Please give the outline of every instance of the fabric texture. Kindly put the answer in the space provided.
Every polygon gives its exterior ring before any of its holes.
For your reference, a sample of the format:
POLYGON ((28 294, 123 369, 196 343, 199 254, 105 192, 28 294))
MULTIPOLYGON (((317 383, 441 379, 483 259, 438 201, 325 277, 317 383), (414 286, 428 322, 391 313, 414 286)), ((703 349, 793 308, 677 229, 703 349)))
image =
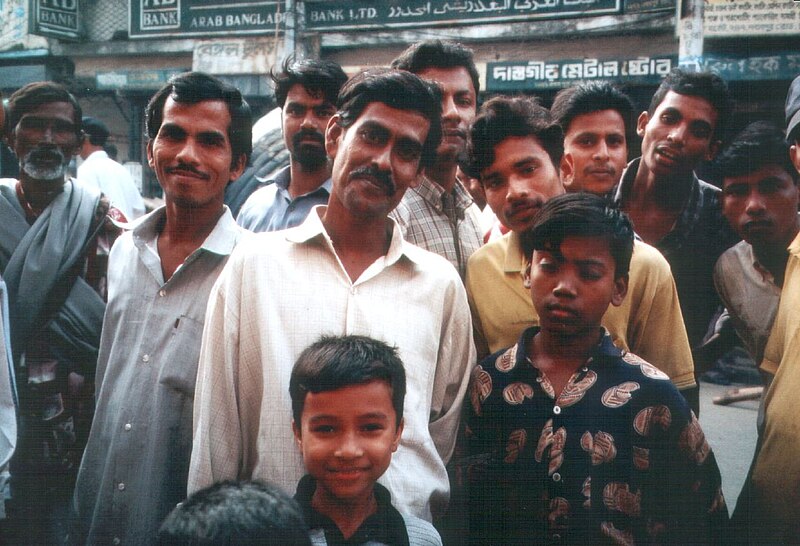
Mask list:
MULTIPOLYGON (((745 347, 756 363, 760 363, 763 359, 764 351, 777 311, 782 288, 776 285, 772 276, 758 261, 753 252, 753 247, 745 241, 741 241, 722 254, 715 265, 714 274, 714 282, 716 290, 728 312, 735 330, 745 347)), ((774 374, 775 370, 769 370, 774 374)))
POLYGON ((446 193, 442 187, 423 176, 418 186, 407 191, 399 204, 389 215, 397 221, 406 240, 420 247, 445 257, 458 271, 463 280, 469 258, 482 244, 484 231, 481 222, 481 213, 468 192, 459 181, 455 182, 452 192, 446 193))
POLYGON ((292 199, 288 189, 290 184, 290 166, 283 169, 263 187, 255 191, 244 204, 237 218, 237 223, 244 228, 254 232, 276 231, 297 226, 304 221, 314 206, 327 204, 332 184, 330 177, 317 189, 292 199))
POLYGON ((17 439, 17 401, 15 379, 8 323, 9 323, 7 289, 4 281, 0 277, 0 419, 0 520, 5 518, 4 499, 11 494, 8 488, 9 472, 9 463, 16 447, 17 439))
POLYGON ((99 150, 90 154, 77 169, 77 178, 79 182, 102 193, 108 197, 112 205, 121 210, 127 219, 132 221, 144 215, 146 210, 144 202, 128 170, 122 165, 109 157, 105 151, 99 150))
MULTIPOLYGON (((641 241, 636 241, 630 268, 628 292, 619 308, 611 305, 601 321, 619 348, 635 352, 665 372, 679 389, 695 386, 693 361, 683 324, 679 302, 669 266, 657 250, 641 241)), ((525 328, 538 324, 538 316, 531 300, 530 290, 523 286, 523 276, 526 262, 521 250, 518 233, 510 232, 501 238, 485 245, 471 258, 468 268, 466 286, 472 312, 479 358, 513 344, 525 328)))
POLYGON ((800 534, 800 494, 800 459, 797 455, 800 442, 800 429, 797 425, 797 397, 800 390, 800 286, 800 233, 789 246, 789 255, 783 288, 777 313, 765 350, 762 368, 767 371, 775 370, 775 376, 764 398, 765 410, 764 430, 760 437, 761 446, 757 453, 752 471, 751 511, 745 515, 749 536, 763 544, 795 541, 800 534))
POLYGON ((377 511, 367 518, 350 538, 345 539, 334 521, 313 509, 311 504, 316 482, 312 476, 306 475, 300 481, 294 498, 298 503, 311 530, 312 543, 316 546, 386 545, 397 546, 441 546, 442 543, 438 533, 430 523, 415 517, 400 514, 391 503, 391 493, 384 487, 376 482, 374 493, 377 505, 377 511))
POLYGON ((242 233, 227 208, 200 248, 190 254, 169 280, 164 280, 156 243, 166 212, 163 206, 144 218, 133 231, 122 235, 112 250, 109 271, 109 301, 104 321, 96 383, 97 410, 77 480, 74 504, 76 519, 71 538, 76 543, 111 543, 116 537, 126 544, 152 544, 161 522, 176 504, 185 498, 192 437, 192 410, 201 336, 208 294, 242 233))
MULTIPOLYGON (((720 304, 713 282, 713 270, 719 256, 739 240, 722 213, 720 189, 699 179, 692 173, 691 188, 688 200, 670 232, 653 246, 661 252, 669 264, 676 285, 690 346, 693 350, 700 345, 720 304)), ((617 187, 613 191, 613 200, 617 207, 624 211, 625 200, 633 185, 641 158, 637 158, 628 164, 617 187)))
POLYGON ((525 329, 517 344, 487 357, 474 369, 470 390, 470 448, 473 458, 470 511, 471 540, 478 544, 557 543, 572 544, 725 544, 728 515, 716 461, 694 414, 664 373, 635 355, 618 350, 606 332, 582 367, 578 368, 557 396, 548 376, 527 358, 529 346, 539 327, 525 329))
POLYGON ((299 353, 322 335, 365 334, 397 347, 407 373, 405 427, 398 451, 393 456, 390 467, 380 480, 392 493, 393 502, 400 511, 430 520, 432 514, 441 514, 447 505, 449 486, 445 465, 453 453, 469 372, 475 361, 470 315, 462 282, 444 259, 405 242, 394 224, 389 250, 352 282, 340 261, 320 219, 325 207, 316 207, 302 225, 286 231, 252 235, 237 248, 209 298, 197 383, 194 419, 195 429, 189 484, 190 493, 223 479, 259 479, 277 484, 292 493, 303 472, 303 463, 291 429, 291 404, 288 388, 291 369, 299 353))

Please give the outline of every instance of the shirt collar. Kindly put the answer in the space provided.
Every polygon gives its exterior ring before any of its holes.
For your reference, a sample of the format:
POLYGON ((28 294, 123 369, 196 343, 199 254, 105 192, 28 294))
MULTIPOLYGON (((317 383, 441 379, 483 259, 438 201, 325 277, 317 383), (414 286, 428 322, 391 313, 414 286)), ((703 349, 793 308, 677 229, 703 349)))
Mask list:
POLYGON ((527 263, 521 247, 521 241, 519 235, 514 231, 510 231, 501 238, 507 246, 504 267, 504 272, 509 273, 521 273, 524 269, 527 263))
MULTIPOLYGON (((613 339, 605 327, 601 327, 602 331, 602 336, 590 355, 590 359, 595 363, 606 358, 620 358, 623 352, 613 344, 613 339)), ((527 361, 527 348, 530 342, 537 333, 541 330, 541 326, 532 326, 523 331, 516 345, 514 357, 517 369, 527 361)))
MULTIPOLYGON (((419 185, 409 191, 415 191, 419 196, 436 210, 442 213, 443 207, 443 198, 445 194, 444 188, 424 175, 421 175, 419 185)), ((456 179, 452 192, 454 208, 461 211, 465 210, 474 202, 471 196, 461 182, 456 179)))
MULTIPOLYGON (((290 184, 290 166, 287 166, 282 169, 271 179, 264 180, 266 185, 271 182, 273 183, 284 192, 288 193, 288 188, 290 184)), ((332 185, 332 179, 329 177, 317 188, 303 195, 309 195, 324 190, 328 195, 331 193, 332 185)))
MULTIPOLYGON (((222 215, 218 220, 215 226, 198 249, 223 256, 230 255, 243 231, 236 223, 228 207, 224 204, 224 210, 222 215)), ((133 238, 137 246, 142 247, 146 242, 154 240, 166 220, 166 206, 162 206, 142 218, 133 229, 133 238)))
MULTIPOLYGON (((296 227, 286 231, 286 240, 298 244, 308 243, 317 238, 322 237, 327 243, 330 250, 335 254, 335 250, 322 222, 321 217, 327 209, 327 205, 316 205, 312 209, 303 223, 296 227)), ((416 263, 420 263, 416 252, 418 248, 404 240, 399 224, 393 218, 387 218, 392 224, 392 235, 390 245, 385 257, 386 266, 390 266, 404 257, 416 263)))
POLYGON ((103 150, 98 150, 96 151, 91 153, 84 161, 85 162, 90 160, 93 158, 99 159, 100 158, 108 158, 108 153, 103 150))
POLYGON ((277 187, 283 188, 285 191, 288 187, 290 178, 290 166, 288 165, 275 172, 272 176, 266 177, 254 176, 261 186, 275 183, 277 187))

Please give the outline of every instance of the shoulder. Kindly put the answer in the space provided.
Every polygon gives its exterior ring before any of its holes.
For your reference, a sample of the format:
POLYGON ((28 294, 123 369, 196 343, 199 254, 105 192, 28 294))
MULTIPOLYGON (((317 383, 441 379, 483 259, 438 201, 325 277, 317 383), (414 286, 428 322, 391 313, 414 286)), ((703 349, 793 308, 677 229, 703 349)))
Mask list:
POLYGON ((252 213, 259 211, 263 211, 263 207, 271 205, 274 201, 277 193, 277 185, 273 183, 266 186, 259 188, 250 195, 243 205, 239 216, 247 212, 252 213))
POLYGON ((668 375, 655 366, 633 353, 629 352, 623 352, 618 361, 618 371, 623 378, 629 381, 634 381, 637 385, 634 395, 650 405, 659 404, 670 406, 676 406, 688 412, 688 406, 683 397, 671 381, 668 375))
POLYGON ((442 541, 438 532, 431 523, 414 516, 406 514, 402 514, 408 535, 410 546, 442 546, 442 541))
POLYGON ((403 253, 412 261, 416 264, 418 270, 425 274, 443 278, 451 282, 462 283, 455 268, 448 260, 440 255, 425 249, 405 239, 403 240, 403 253))
POLYGON ((488 264, 500 264, 504 262, 509 250, 511 242, 511 231, 503 236, 488 243, 482 246, 471 255, 468 261, 468 268, 478 268, 483 267, 488 264))

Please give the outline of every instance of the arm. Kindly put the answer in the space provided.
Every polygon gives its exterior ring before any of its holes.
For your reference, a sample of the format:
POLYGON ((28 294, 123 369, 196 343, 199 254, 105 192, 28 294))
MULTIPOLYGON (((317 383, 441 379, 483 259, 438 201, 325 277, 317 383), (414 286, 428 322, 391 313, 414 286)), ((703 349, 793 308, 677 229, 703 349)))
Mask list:
POLYGON ((449 288, 450 297, 445 299, 441 337, 434 381, 429 429, 430 433, 438 452, 445 464, 449 461, 454 449, 460 421, 462 406, 468 385, 470 372, 476 361, 472 335, 472 324, 465 292, 453 269, 453 280, 449 288))

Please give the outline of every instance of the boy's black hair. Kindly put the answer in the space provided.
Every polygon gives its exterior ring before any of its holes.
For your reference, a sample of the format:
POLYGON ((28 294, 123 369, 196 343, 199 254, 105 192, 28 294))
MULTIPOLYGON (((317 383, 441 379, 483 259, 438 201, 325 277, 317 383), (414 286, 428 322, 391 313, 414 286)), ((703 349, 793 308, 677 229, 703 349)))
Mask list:
POLYGON ((270 71, 269 75, 274 84, 274 90, 277 104, 283 109, 288 93, 292 86, 299 84, 311 95, 333 105, 343 84, 347 81, 347 76, 339 64, 328 60, 311 59, 297 60, 292 55, 283 61, 280 72, 270 71))
POLYGON ((76 98, 62 85, 49 81, 41 81, 27 84, 16 91, 9 97, 6 111, 7 117, 6 122, 6 131, 8 135, 13 132, 23 115, 37 108, 42 105, 57 102, 65 102, 71 104, 73 108, 73 121, 75 128, 75 133, 79 138, 82 133, 82 109, 76 98))
POLYGON ((532 226, 521 235, 521 244, 526 257, 530 259, 534 250, 557 250, 566 237, 601 237, 608 240, 610 252, 615 262, 615 278, 627 276, 629 271, 634 242, 634 231, 630 220, 626 214, 610 206, 606 199, 584 192, 563 194, 551 199, 537 213, 532 226))
POLYGON ((163 110, 168 97, 181 104, 195 104, 209 100, 220 100, 226 103, 231 120, 228 129, 228 136, 231 146, 233 167, 237 164, 241 155, 245 154, 245 165, 249 160, 252 150, 252 115, 250 107, 241 94, 239 90, 215 77, 202 72, 187 72, 171 77, 166 85, 157 91, 147 104, 146 111, 146 128, 149 139, 155 139, 163 122, 163 110))
POLYGON ((436 85, 423 80, 411 72, 385 68, 375 68, 359 72, 344 84, 337 100, 337 104, 340 126, 346 129, 356 122, 359 117, 369 104, 379 102, 396 109, 417 112, 430 122, 430 127, 422 151, 420 162, 420 168, 433 165, 442 134, 441 119, 442 106, 440 88, 436 85))
POLYGON ((547 153, 557 171, 563 152, 563 133, 559 124, 555 122, 548 110, 537 103, 535 99, 524 97, 495 97, 485 103, 474 120, 470 130, 470 144, 469 149, 470 163, 469 172, 479 174, 495 162, 494 148, 507 138, 534 136, 547 153))
POLYGON ((551 107, 551 113, 566 135, 574 118, 578 116, 605 110, 615 110, 622 118, 624 123, 626 140, 629 144, 635 136, 637 114, 632 99, 615 86, 607 82, 588 82, 569 87, 558 92, 551 107))
POLYGON ((679 68, 674 68, 664 79, 652 97, 647 113, 652 117, 658 105, 662 102, 669 91, 684 95, 698 97, 704 99, 713 107, 717 114, 717 119, 712 137, 716 140, 722 140, 730 121, 733 105, 732 97, 724 80, 717 74, 710 72, 692 72, 679 68))
POLYGON ((790 159, 789 150, 790 146, 786 141, 783 131, 772 123, 764 121, 757 121, 746 126, 731 142, 716 159, 714 163, 714 168, 720 179, 745 175, 758 170, 767 165, 774 165, 781 168, 791 175, 796 185, 800 176, 790 159))
POLYGON ((254 546, 267 543, 291 546, 311 546, 308 529, 301 510, 294 500, 276 486, 257 482, 244 482, 224 481, 196 492, 173 509, 161 525, 157 537, 157 544, 164 546, 214 546, 243 545, 254 546))
POLYGON ((295 424, 299 428, 307 394, 331 391, 376 380, 387 381, 392 392, 392 402, 396 415, 396 423, 398 427, 403 416, 404 399, 406 391, 406 377, 404 367, 396 349, 381 341, 364 336, 350 335, 341 337, 324 336, 301 353, 292 370, 289 387, 295 424))
POLYGON ((433 39, 418 42, 411 45, 395 59, 391 63, 392 68, 409 71, 416 74, 428 68, 455 68, 462 67, 466 69, 471 79, 476 96, 479 94, 480 88, 479 74, 475 64, 472 50, 456 42, 433 39))

